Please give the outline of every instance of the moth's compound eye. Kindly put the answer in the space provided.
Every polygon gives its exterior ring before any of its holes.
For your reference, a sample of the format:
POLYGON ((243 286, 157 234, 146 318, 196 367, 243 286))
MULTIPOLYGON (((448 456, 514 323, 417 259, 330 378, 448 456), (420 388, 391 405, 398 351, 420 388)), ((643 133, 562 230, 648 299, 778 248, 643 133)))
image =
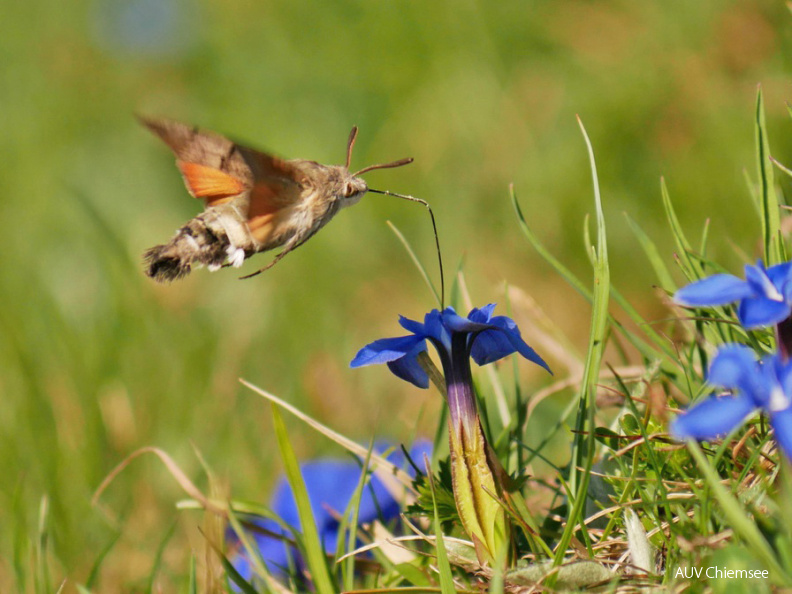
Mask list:
POLYGON ((356 188, 354 184, 350 183, 347 183, 344 188, 343 192, 344 196, 348 198, 352 196, 358 192, 358 188, 356 188))

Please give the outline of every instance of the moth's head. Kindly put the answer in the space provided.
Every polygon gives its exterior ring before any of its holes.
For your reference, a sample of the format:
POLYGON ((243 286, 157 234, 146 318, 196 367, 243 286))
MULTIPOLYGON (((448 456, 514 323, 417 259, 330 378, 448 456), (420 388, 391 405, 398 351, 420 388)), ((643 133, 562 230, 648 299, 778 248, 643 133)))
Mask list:
POLYGON ((349 175, 343 182, 340 194, 340 199, 345 206, 357 203, 369 189, 365 181, 361 178, 354 175, 349 175))
POLYGON ((408 158, 389 163, 373 165, 364 168, 352 174, 348 173, 351 161, 352 152, 358 132, 358 127, 353 127, 348 140, 346 164, 344 168, 347 174, 343 182, 340 194, 340 198, 345 206, 356 203, 368 191, 368 187, 365 181, 359 176, 364 173, 376 169, 390 168, 397 167, 411 163, 414 159, 408 158))

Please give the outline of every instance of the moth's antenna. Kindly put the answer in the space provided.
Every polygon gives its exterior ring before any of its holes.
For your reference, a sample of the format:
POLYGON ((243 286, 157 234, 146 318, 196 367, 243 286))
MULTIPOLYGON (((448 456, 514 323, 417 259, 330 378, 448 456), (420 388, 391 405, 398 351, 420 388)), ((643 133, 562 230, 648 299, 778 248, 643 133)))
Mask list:
MULTIPOLYGON (((433 228, 437 251, 440 277, 441 292, 441 296, 440 300, 441 310, 444 309, 444 296, 445 292, 444 277, 444 272, 441 252, 436 224, 435 217, 429 203, 422 199, 411 196, 388 191, 378 190, 370 188, 367 191, 385 195, 392 196, 419 203, 425 206, 428 210, 430 215, 433 228)), ((395 162, 402 166, 406 162, 395 162)), ((401 161, 411 162, 412 159, 401 161)), ((399 166, 391 164, 390 166, 399 166)), ((366 168, 367 171, 372 168, 366 168)))
POLYGON ((348 169, 351 163, 351 157, 353 149, 358 133, 358 127, 353 125, 348 141, 346 163, 346 169, 348 169))
MULTIPOLYGON (((356 177, 364 173, 377 169, 393 168, 398 167, 412 163, 414 159, 412 158, 404 158, 393 162, 368 166, 354 173, 352 177, 356 177)), ((396 194, 390 194, 398 197, 408 198, 404 196, 400 196, 396 194)), ((373 189, 368 191, 374 191, 373 189)), ((384 192, 378 192, 381 193, 386 193, 384 192)), ((421 200, 415 199, 417 201, 421 200)))

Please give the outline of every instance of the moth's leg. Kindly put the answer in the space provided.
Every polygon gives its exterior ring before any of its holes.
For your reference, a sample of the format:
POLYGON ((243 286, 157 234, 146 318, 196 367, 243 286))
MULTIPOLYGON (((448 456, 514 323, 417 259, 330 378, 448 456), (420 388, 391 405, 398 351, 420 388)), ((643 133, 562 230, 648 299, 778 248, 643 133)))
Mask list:
POLYGON ((243 276, 238 280, 245 280, 254 277, 271 268, 289 253, 304 244, 313 234, 312 234, 302 239, 302 240, 291 245, 287 244, 284 248, 269 264, 253 273, 243 276))

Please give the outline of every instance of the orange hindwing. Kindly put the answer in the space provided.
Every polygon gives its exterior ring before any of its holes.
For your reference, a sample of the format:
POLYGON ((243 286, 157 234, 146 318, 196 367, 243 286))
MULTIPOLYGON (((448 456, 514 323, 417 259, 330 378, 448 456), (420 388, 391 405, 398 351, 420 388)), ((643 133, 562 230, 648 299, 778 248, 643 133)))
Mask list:
POLYGON ((178 160, 177 165, 182 173, 187 187, 193 196, 206 200, 208 207, 226 201, 226 199, 244 192, 247 188, 246 184, 235 177, 216 168, 192 162, 178 160))

